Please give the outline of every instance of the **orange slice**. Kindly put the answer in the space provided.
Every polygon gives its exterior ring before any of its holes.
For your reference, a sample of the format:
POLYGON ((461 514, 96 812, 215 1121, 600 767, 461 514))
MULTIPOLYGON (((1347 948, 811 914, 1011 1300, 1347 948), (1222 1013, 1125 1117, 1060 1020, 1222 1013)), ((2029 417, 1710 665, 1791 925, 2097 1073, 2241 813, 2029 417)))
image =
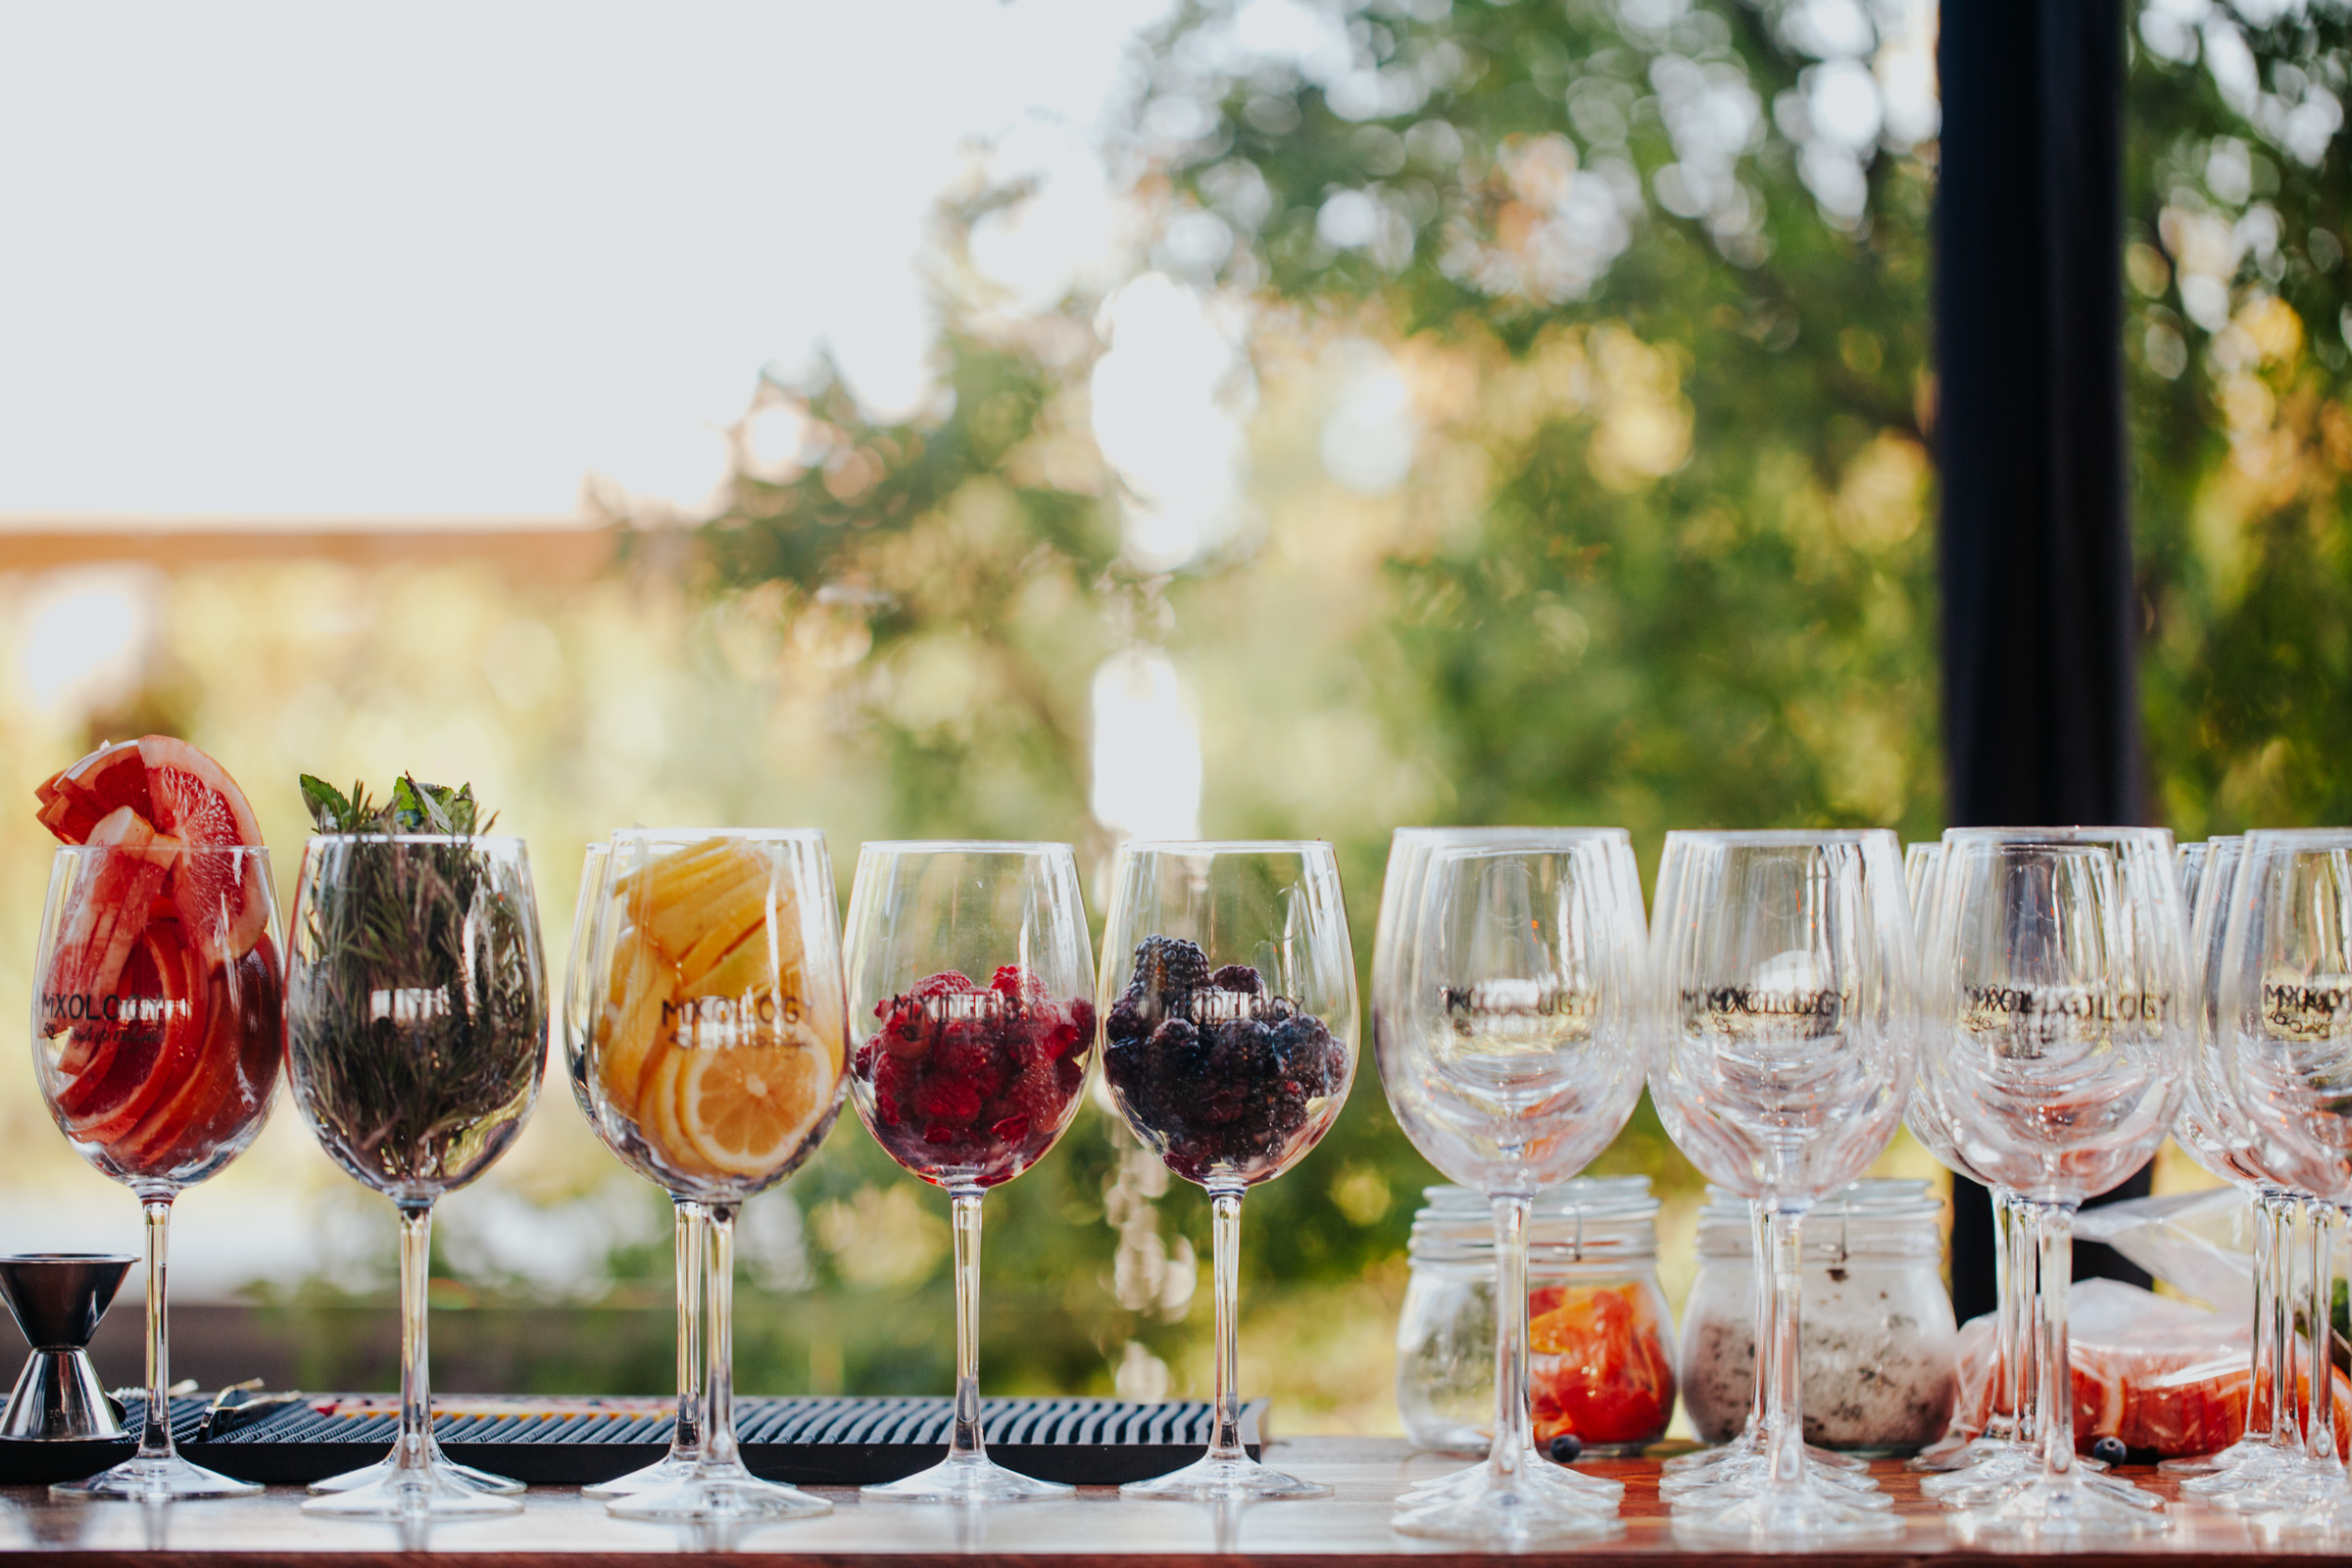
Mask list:
POLYGON ((663 1078, 674 1078, 673 1112, 684 1147, 676 1150, 704 1168, 728 1176, 764 1177, 790 1164, 832 1103, 840 1072, 837 1057, 806 1025, 796 1024, 786 1030, 781 1044, 673 1053, 674 1076, 665 1060, 663 1078))
POLYGON ((612 959, 609 1004, 598 1025, 596 1071, 609 1099, 620 1112, 641 1119, 640 1108, 650 1063, 667 1033, 664 1015, 675 1002, 675 984, 670 969, 652 945, 632 927, 619 933, 612 959))

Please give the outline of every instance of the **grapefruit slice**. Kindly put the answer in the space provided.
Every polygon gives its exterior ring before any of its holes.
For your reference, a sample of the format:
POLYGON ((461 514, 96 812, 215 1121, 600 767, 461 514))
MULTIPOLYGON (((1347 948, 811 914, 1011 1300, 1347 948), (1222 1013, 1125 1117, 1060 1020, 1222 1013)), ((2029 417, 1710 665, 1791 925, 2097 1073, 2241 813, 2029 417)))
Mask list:
POLYGON ((191 1076, 213 1022, 208 968, 181 937, 176 918, 152 921, 117 989, 119 1022, 57 1100, 75 1136, 110 1145, 132 1128, 148 1109, 191 1076))
POLYGON ((837 1065, 821 1042, 803 1027, 791 1030, 785 1044, 676 1053, 675 1111, 678 1128, 700 1165, 724 1175, 764 1178, 790 1164, 832 1103, 837 1065))
POLYGON ((35 793, 41 804, 39 818, 63 843, 85 844, 97 824, 116 809, 128 806, 141 817, 153 822, 153 811, 143 758, 136 742, 106 743, 39 786, 35 793))
MULTIPOLYGON (((261 846, 259 825, 241 790, 212 759, 180 739, 150 735, 137 742, 157 831, 174 836, 192 850, 215 851, 261 846)), ((201 854, 182 857, 173 872, 171 895, 201 952, 218 962, 231 962, 249 953, 267 926, 268 905, 258 857, 201 854)))
POLYGON ((153 1101, 132 1128, 109 1152, 127 1169, 162 1176, 178 1166, 207 1159, 220 1145, 242 1134, 251 1120, 265 1113, 275 1087, 279 1051, 279 993, 273 954, 266 940, 234 964, 213 973, 205 989, 208 1015, 183 1081, 153 1101))
POLYGON ((106 1003, 148 922, 152 904, 163 890, 178 841, 157 833, 129 806, 118 808, 92 829, 87 842, 91 852, 76 870, 41 1008, 44 1034, 55 1035, 79 1018, 103 1019, 106 1003))

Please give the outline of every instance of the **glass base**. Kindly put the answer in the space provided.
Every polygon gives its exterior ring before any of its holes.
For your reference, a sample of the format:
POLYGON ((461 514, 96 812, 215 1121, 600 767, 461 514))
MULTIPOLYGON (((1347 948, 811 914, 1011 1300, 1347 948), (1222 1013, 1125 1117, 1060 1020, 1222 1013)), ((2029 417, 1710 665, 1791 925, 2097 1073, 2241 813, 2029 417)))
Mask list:
MULTIPOLYGON (((526 1484, 450 1460, 435 1438, 427 1438, 427 1465, 443 1479, 484 1494, 501 1496, 515 1496, 526 1491, 526 1484)), ((397 1470, 390 1452, 383 1460, 308 1485, 313 1494, 340 1494, 375 1487, 389 1480, 397 1470)))
POLYGON ((680 1454, 674 1450, 651 1464, 611 1480, 584 1486, 581 1490, 583 1496, 603 1499, 628 1495, 686 1479, 692 1475, 701 1462, 699 1454, 680 1454))
POLYGON ((2189 1472, 2180 1485, 2182 1495, 2200 1498, 2222 1508, 2235 1510, 2250 1504, 2262 1507, 2262 1496, 2307 1468, 2309 1462, 2301 1451, 2274 1442, 2251 1446, 2242 1443, 2214 1456, 2200 1456, 2215 1461, 2210 1469, 2189 1472), (2226 1465, 2219 1462, 2223 1456, 2234 1453, 2239 1455, 2226 1465))
POLYGON ((2112 1538, 2158 1535, 2170 1528, 2159 1498, 2112 1478, 2071 1474, 2062 1481, 2038 1480, 2024 1487, 2003 1500, 1984 1507, 1964 1509, 1946 1520, 1954 1535, 1965 1544, 1999 1543, 2096 1542, 2112 1538))
POLYGON ((313 1495, 302 1502, 302 1511, 309 1515, 351 1518, 463 1518, 509 1515, 520 1512, 524 1505, 516 1496, 486 1492, 450 1473, 455 1468, 429 1458, 424 1464, 400 1467, 385 1464, 381 1478, 358 1487, 313 1495))
POLYGON ((1917 1473, 1945 1474, 1966 1470, 1981 1464, 2020 1455, 2031 1456, 2034 1450, 2010 1438, 1980 1435, 1972 1438, 1956 1433, 1923 1450, 1906 1462, 1906 1469, 1917 1473))
MULTIPOLYGON (((1749 1457, 1760 1457, 1764 1446, 1762 1437, 1751 1428, 1737 1438, 1718 1446, 1672 1457, 1662 1462, 1661 1474, 1681 1474, 1749 1457)), ((1808 1462, 1817 1467, 1851 1472, 1867 1472, 1867 1462, 1839 1452, 1807 1445, 1804 1451, 1808 1462)))
POLYGON ((1416 1538, 1465 1542, 1505 1548, 1548 1541, 1594 1541, 1614 1538, 1625 1531, 1612 1500, 1603 1503, 1544 1482, 1538 1473, 1521 1469, 1505 1475, 1483 1465, 1476 1470, 1477 1482, 1424 1501, 1402 1501, 1390 1523, 1396 1533, 1416 1538))
POLYGON ((618 1518, 670 1521, 710 1521, 739 1519, 792 1519, 831 1514, 833 1503, 788 1485, 760 1480, 739 1462, 716 1462, 706 1459, 685 1478, 607 1501, 607 1511, 618 1518))
POLYGON ((1002 1502, 1051 1499, 1075 1495, 1073 1486, 1040 1480, 1008 1470, 991 1461, 984 1452, 952 1453, 944 1460, 916 1474, 892 1482, 861 1486, 859 1494, 870 1499, 910 1502, 1002 1502))
POLYGON ((57 1499, 119 1498, 145 1501, 259 1495, 265 1489, 261 1485, 226 1477, 187 1461, 174 1454, 132 1457, 93 1477, 51 1485, 48 1494, 57 1499))
POLYGON ((2308 1544, 2316 1540, 2338 1541, 2352 1531, 2352 1492, 2341 1491, 2329 1496, 2303 1500, 2291 1507, 2258 1513, 2252 1521, 2257 1537, 2267 1544, 2280 1542, 2308 1544))
POLYGON ((1133 1498, 1205 1500, 1232 1498, 1291 1499, 1332 1496, 1331 1486, 1305 1481, 1269 1468, 1248 1457, 1230 1458, 1207 1455, 1188 1466, 1162 1477, 1122 1485, 1120 1495, 1133 1498))
POLYGON ((2224 1511, 2257 1514, 2322 1509, 2347 1494, 2346 1471, 2340 1462, 2315 1461, 2306 1453, 2289 1451, 2285 1464, 2274 1466, 2251 1463, 2238 1467, 2229 1478, 2213 1477, 2194 1494, 2202 1500, 2224 1511), (2238 1478, 2241 1484, 2233 1490, 2216 1490, 2210 1483, 2238 1478))
POLYGON ((2277 1451, 2274 1444, 2266 1436, 2262 1438, 2247 1437, 2223 1449, 2199 1455, 2168 1458, 2158 1462, 2157 1470, 2160 1475, 2184 1478, 2207 1477, 2227 1472, 2255 1457, 2277 1451))
MULTIPOLYGON (((1990 1456, 1965 1470, 1927 1476, 1920 1484, 1921 1494, 1950 1509, 1984 1508, 2003 1501, 2043 1479, 2043 1466, 2038 1450, 2015 1446, 2011 1451, 1990 1456)), ((2071 1472, 2079 1483, 2086 1488, 2111 1492, 2128 1499, 2149 1496, 2125 1481, 2105 1476, 2106 1463, 2077 1453, 2071 1472)))
MULTIPOLYGON (((1768 1474, 1768 1462, 1760 1449, 1735 1456, 1720 1464, 1660 1477, 1659 1495, 1678 1508, 1719 1506, 1763 1493, 1768 1474)), ((1866 1471, 1815 1463, 1808 1448, 1804 1466, 1805 1481, 1810 1486, 1861 1507, 1873 1509, 1891 1507, 1891 1500, 1880 1492, 1866 1471)))
MULTIPOLYGON (((1570 1503, 1614 1508, 1626 1490, 1621 1482, 1583 1473, 1549 1460, 1531 1447, 1522 1456, 1521 1473, 1530 1489, 1555 1494, 1570 1503)), ((1483 1462, 1445 1475, 1421 1481, 1408 1488, 1398 1498, 1399 1506, 1423 1504, 1472 1493, 1485 1486, 1490 1466, 1483 1462)))
POLYGON ((1819 1476, 1809 1471, 1795 1487, 1758 1490, 1713 1507, 1695 1499, 1676 1499, 1671 1526, 1678 1543, 1776 1550, 1797 1549, 1824 1544, 1898 1539, 1905 1528, 1882 1494, 1857 1494, 1847 1489, 1823 1485, 1819 1476))

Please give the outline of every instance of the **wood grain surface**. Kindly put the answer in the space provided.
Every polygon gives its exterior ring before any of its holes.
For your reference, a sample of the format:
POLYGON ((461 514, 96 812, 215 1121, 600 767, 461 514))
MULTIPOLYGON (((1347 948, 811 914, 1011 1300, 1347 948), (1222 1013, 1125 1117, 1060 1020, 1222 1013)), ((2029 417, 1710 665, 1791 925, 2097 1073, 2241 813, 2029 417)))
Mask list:
MULTIPOLYGON (((888 1556, 894 1568, 977 1561, 1007 1568, 1076 1557, 1124 1559, 1120 1568, 1199 1568, 1214 1560, 1281 1559, 1287 1568, 1359 1563, 1370 1557, 1409 1556, 1437 1564, 1468 1562, 1484 1554, 1397 1536, 1388 1528, 1394 1499, 1406 1485, 1458 1468, 1461 1460, 1413 1451, 1401 1442, 1308 1438, 1276 1444, 1269 1461, 1338 1489, 1332 1499, 1230 1505, 1124 1501, 1108 1489, 1089 1489, 1072 1500, 974 1508, 865 1502, 852 1490, 819 1489, 837 1507, 830 1517, 731 1529, 627 1523, 570 1490, 533 1489, 519 1516, 406 1531, 394 1523, 328 1521, 301 1514, 297 1490, 274 1489, 263 1498, 161 1505, 52 1502, 39 1488, 0 1491, 0 1550, 25 1558, 71 1555, 78 1568, 170 1553, 174 1565, 330 1563, 351 1568, 427 1552, 442 1560, 534 1568, 605 1554, 646 1563, 721 1552, 825 1568, 872 1568, 870 1558, 888 1556)), ((2176 1500, 2168 1535, 2066 1553, 2086 1568, 2114 1568, 2151 1556, 2185 1559, 2203 1568, 2241 1563, 2250 1555, 2338 1555, 2352 1552, 2352 1542, 2271 1540, 2242 1520, 2176 1500)), ((1615 1541, 1518 1554, 1587 1568, 1655 1568, 1659 1557, 1703 1557, 1710 1565, 1771 1560, 1770 1554, 1681 1545, 1657 1494, 1655 1462, 1623 1460, 1579 1467, 1625 1480, 1624 1531, 1615 1541)), ((1874 1467, 1906 1526, 1901 1542, 1832 1552, 1845 1568, 1893 1568, 1936 1556, 1999 1557, 1961 1544, 1897 1464, 1874 1467)), ((2131 1472, 2164 1496, 2176 1495, 2170 1484, 2131 1472)))

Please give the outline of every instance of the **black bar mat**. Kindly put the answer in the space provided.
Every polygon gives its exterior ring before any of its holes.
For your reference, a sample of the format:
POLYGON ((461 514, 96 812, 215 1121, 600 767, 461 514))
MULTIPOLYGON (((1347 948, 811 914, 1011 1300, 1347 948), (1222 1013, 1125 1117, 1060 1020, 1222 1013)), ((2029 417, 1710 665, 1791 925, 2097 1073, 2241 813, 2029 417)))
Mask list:
MULTIPOLYGON (((612 1479, 662 1457, 673 1429, 672 1400, 437 1396, 434 1432, 448 1457, 533 1485, 582 1485, 612 1479)), ((786 1396, 738 1398, 735 1421, 745 1463, 757 1476, 803 1485, 856 1485, 899 1479, 936 1462, 946 1450, 953 1406, 946 1397, 786 1396)), ((1210 1436, 1213 1412, 1207 1400, 1138 1401, 1072 1397, 983 1400, 984 1429, 992 1457, 1024 1475, 1080 1485, 1112 1485, 1166 1473, 1200 1456, 1210 1436)), ((389 1396, 317 1396, 251 1413, 212 1412, 205 1397, 172 1400, 173 1437, 188 1459, 233 1477, 271 1484, 308 1484, 383 1458, 397 1427, 389 1396)), ((132 1445, 0 1442, 0 1485, 45 1482, 93 1473, 128 1455, 132 1445)), ((1244 1446, 1256 1456, 1266 1400, 1244 1406, 1244 1446)), ((125 1424, 135 1430, 142 1405, 132 1400, 125 1424)))

